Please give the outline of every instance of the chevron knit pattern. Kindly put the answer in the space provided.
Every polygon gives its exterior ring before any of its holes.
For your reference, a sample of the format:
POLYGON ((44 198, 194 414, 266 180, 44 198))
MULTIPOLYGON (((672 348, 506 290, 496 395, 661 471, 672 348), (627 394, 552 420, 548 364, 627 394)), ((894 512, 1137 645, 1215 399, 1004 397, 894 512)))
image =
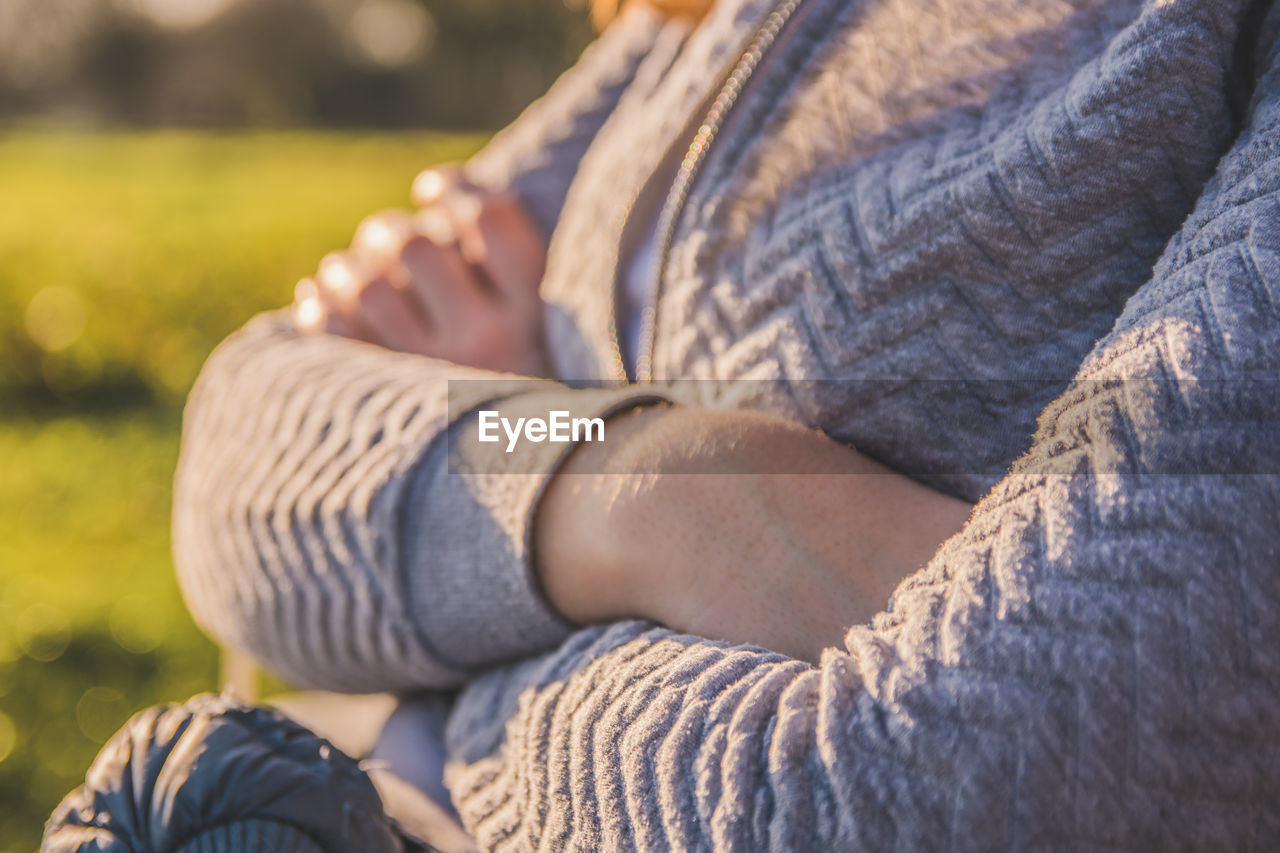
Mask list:
POLYGON ((582 631, 551 656, 490 674, 465 691, 451 721, 449 786, 482 846, 498 850, 990 850, 995 849, 1268 850, 1280 843, 1280 548, 1280 429, 1280 75, 1272 74, 1253 120, 1154 273, 1079 372, 1079 383, 1047 410, 1033 448, 978 506, 968 526, 898 590, 891 611, 848 633, 845 650, 829 652, 817 669, 758 650, 726 647, 637 623, 582 631))
MULTIPOLYGON (((1009 2, 808 0, 817 9, 766 64, 690 195, 662 276, 654 362, 658 377, 771 381, 727 383, 724 404, 772 410, 820 428, 900 470, 980 502, 971 521, 868 627, 855 627, 818 669, 751 648, 732 648, 634 623, 574 633, 541 600, 528 566, 528 519, 557 458, 548 454, 535 477, 450 472, 448 434, 471 423, 447 402, 447 380, 481 373, 350 343, 300 338, 275 318, 256 320, 213 356, 190 403, 176 497, 175 538, 181 579, 194 614, 215 636, 254 652, 290 678, 343 690, 457 685, 497 664, 557 647, 552 655, 496 669, 468 687, 451 721, 449 783, 469 830, 492 849, 967 849, 1065 847, 1268 849, 1280 845, 1280 534, 1280 388, 1280 77, 1264 37, 1257 91, 1243 131, 1228 92, 1249 0, 1027 3, 1025 14, 995 14, 1009 2), (887 57, 915 15, 969 47, 951 54, 914 43, 897 53, 929 58, 903 79, 919 97, 897 99, 845 53, 887 57), (761 174, 824 126, 815 105, 845 82, 858 89, 857 116, 787 174, 761 174)), ((559 375, 575 380, 611 375, 610 289, 622 227, 646 180, 715 92, 719 73, 771 7, 760 0, 723 0, 692 34, 626 15, 628 85, 599 56, 589 68, 608 85, 597 89, 572 76, 484 157, 517 188, 527 163, 559 213, 544 284, 559 375), (601 126, 587 149, 556 144, 555 116, 601 126)), ((637 392, 510 389, 534 407, 571 395, 604 412, 638 399, 637 392)))

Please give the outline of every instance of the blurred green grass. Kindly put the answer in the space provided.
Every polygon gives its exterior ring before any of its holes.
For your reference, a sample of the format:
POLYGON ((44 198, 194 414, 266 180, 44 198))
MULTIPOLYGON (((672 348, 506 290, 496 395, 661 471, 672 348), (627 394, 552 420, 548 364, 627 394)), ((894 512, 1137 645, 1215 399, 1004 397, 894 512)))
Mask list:
POLYGON ((182 401, 204 358, 218 341, 255 312, 288 302, 294 281, 311 271, 325 252, 345 245, 362 215, 379 208, 405 205, 410 177, 424 165, 465 157, 484 141, 477 135, 289 133, 285 134, 69 133, 32 129, 0 136, 0 505, 0 853, 33 850, 48 812, 78 783, 103 741, 140 707, 216 688, 216 649, 195 628, 182 605, 173 575, 168 532, 171 476, 176 461, 182 401))

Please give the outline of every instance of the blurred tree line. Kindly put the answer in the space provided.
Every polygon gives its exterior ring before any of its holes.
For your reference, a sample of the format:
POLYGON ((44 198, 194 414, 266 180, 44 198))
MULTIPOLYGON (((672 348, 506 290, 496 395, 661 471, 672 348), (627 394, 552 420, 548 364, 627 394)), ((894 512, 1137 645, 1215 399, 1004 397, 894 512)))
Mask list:
POLYGON ((0 0, 0 119, 47 118, 63 123, 97 126, 475 128, 496 128, 508 121, 569 65, 592 35, 582 0, 0 0))

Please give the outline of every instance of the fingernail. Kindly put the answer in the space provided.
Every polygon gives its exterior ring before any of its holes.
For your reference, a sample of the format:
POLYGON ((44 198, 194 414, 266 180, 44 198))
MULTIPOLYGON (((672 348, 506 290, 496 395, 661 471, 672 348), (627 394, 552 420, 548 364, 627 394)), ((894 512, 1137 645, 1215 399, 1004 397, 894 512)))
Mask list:
POLYGON ((361 228, 361 233, 357 236, 357 240, 371 251, 380 254, 393 254, 403 242, 404 236, 401 230, 396 228, 389 222, 384 219, 375 219, 364 224, 361 228))
POLYGON ((339 297, 349 296, 356 290, 357 284, 356 274, 345 258, 338 256, 325 257, 320 266, 319 275, 321 282, 330 292, 339 297))
POLYGON ((443 173, 435 170, 428 170, 421 173, 415 178, 412 188, 413 197, 420 204, 429 204, 439 199, 444 193, 448 185, 448 181, 443 173))
POLYGON ((320 328, 324 318, 324 311, 318 299, 313 296, 309 296, 295 303, 294 310, 294 322, 297 327, 304 330, 314 330, 320 328))

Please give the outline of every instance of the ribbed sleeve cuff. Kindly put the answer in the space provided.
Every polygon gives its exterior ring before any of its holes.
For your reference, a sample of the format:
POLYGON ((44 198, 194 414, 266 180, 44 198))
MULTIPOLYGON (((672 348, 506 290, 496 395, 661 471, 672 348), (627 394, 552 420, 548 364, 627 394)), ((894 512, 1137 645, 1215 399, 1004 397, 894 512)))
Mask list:
POLYGON ((552 648, 564 640, 574 629, 544 598, 532 568, 531 535, 535 507, 551 478, 576 444, 523 441, 515 452, 506 452, 507 436, 499 429, 500 442, 481 444, 477 440, 481 410, 496 410, 512 424, 520 417, 547 418, 552 411, 570 412, 573 418, 607 418, 629 409, 668 401, 664 396, 632 387, 574 390, 545 382, 546 390, 536 390, 472 408, 460 417, 454 417, 446 438, 436 441, 417 474, 402 520, 405 587, 409 609, 421 640, 442 663, 464 670, 474 670, 552 648))

